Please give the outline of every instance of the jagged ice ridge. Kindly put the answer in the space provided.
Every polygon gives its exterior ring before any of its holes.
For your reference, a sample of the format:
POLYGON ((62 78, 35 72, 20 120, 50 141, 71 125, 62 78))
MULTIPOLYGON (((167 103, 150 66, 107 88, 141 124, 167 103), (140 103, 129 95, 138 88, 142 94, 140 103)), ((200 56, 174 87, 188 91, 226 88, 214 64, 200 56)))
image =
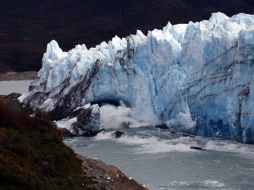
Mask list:
POLYGON ((254 143, 254 87, 253 83, 254 69, 254 15, 239 14, 230 18, 222 13, 214 13, 209 20, 193 23, 173 25, 169 23, 161 30, 149 31, 147 35, 138 30, 136 34, 123 38, 115 37, 107 43, 103 42, 94 48, 87 49, 85 45, 78 45, 68 52, 63 52, 54 40, 47 45, 47 50, 42 59, 43 64, 36 80, 30 85, 30 92, 20 98, 23 103, 35 109, 38 108, 46 111, 60 114, 62 119, 77 108, 89 104, 99 104, 104 101, 114 103, 122 101, 127 107, 131 108, 133 116, 140 120, 165 123, 170 126, 189 131, 198 135, 219 137, 236 140, 246 143, 254 143))

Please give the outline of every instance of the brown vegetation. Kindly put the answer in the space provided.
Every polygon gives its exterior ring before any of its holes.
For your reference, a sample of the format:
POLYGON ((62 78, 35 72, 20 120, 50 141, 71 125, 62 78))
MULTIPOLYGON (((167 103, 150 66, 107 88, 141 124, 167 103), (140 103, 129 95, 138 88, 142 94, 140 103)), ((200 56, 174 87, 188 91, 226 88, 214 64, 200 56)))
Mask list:
POLYGON ((62 139, 63 138, 61 133, 54 125, 47 121, 36 117, 34 118, 27 116, 23 111, 14 111, 8 108, 0 102, 0 183, 0 189, 40 189, 44 190, 73 189, 93 189, 89 187, 93 182, 92 178, 87 176, 82 165, 82 161, 76 157, 76 155, 73 151, 63 144, 62 139))

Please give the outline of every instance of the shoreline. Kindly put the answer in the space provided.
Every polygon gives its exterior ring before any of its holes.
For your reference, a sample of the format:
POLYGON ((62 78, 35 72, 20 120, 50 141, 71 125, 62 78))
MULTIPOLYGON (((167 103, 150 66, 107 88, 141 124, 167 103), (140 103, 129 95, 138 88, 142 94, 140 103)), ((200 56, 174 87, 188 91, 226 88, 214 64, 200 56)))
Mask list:
POLYGON ((12 72, 0 73, 0 81, 16 81, 29 80, 33 80, 37 78, 37 72, 35 71, 27 71, 23 72, 12 72))
POLYGON ((76 153, 78 158, 82 160, 82 164, 84 168, 86 168, 88 176, 94 178, 96 183, 92 186, 96 189, 120 190, 149 190, 143 185, 142 185, 133 179, 128 177, 116 166, 108 164, 101 160, 94 159, 87 157, 85 157, 81 155, 76 153))

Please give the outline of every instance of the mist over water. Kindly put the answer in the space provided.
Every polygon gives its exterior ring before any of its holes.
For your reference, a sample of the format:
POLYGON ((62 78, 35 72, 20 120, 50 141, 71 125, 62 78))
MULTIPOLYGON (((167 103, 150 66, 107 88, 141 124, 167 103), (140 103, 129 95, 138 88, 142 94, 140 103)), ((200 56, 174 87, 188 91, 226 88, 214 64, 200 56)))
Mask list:
POLYGON ((122 102, 120 102, 120 106, 117 106, 106 104, 101 107, 100 108, 100 114, 101 122, 103 126, 104 130, 105 129, 124 128, 125 127, 135 128, 145 126, 149 126, 157 124, 159 122, 157 118, 153 115, 148 115, 150 116, 144 115, 142 116, 138 115, 138 116, 134 113, 132 109, 128 107, 122 102))

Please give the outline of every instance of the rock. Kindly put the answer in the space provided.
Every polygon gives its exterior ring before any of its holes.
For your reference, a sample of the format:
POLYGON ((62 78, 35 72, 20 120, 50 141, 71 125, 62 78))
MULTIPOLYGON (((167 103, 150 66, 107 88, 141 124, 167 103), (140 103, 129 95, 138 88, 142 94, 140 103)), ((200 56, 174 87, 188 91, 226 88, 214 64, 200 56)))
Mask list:
POLYGON ((162 124, 160 125, 156 125, 155 128, 164 129, 169 129, 169 128, 166 124, 162 124))
POLYGON ((63 128, 62 131, 65 138, 69 138, 74 137, 76 136, 68 130, 69 129, 63 128))
POLYGON ((12 93, 8 95, 0 95, 0 100, 6 103, 7 103, 11 101, 16 100, 22 95, 18 93, 12 93))
POLYGON ((73 114, 72 113, 73 118, 66 118, 62 120, 57 121, 56 124, 58 128, 62 128, 66 137, 76 136, 80 136, 91 137, 95 136, 100 132, 103 130, 100 120, 100 115, 99 106, 97 105, 89 105, 75 110, 73 114))
POLYGON ((93 105, 88 108, 82 109, 82 111, 78 114, 77 119, 77 123, 73 126, 79 131, 79 135, 83 136, 87 136, 89 137, 94 136, 102 130, 102 126, 100 122, 100 115, 99 106, 97 105, 93 105))
POLYGON ((203 151, 207 149, 200 148, 202 147, 191 146, 190 148, 192 149, 199 150, 203 151))
POLYGON ((18 93, 12 93, 8 95, 0 95, 0 101, 5 104, 10 108, 20 110, 22 109, 22 105, 18 100, 18 98, 22 95, 18 93))
POLYGON ((122 131, 115 131, 114 134, 115 138, 119 138, 125 133, 122 131))
POLYGON ((130 179, 121 172, 117 167, 110 165, 108 165, 101 161, 88 158, 85 158, 81 156, 78 157, 83 161, 83 167, 88 168, 89 172, 88 174, 95 179, 95 186, 94 184, 95 189, 112 190, 148 190, 148 189, 144 187, 136 181, 134 179, 130 179))
POLYGON ((183 133, 180 135, 184 137, 189 137, 194 138, 195 136, 191 134, 183 133))

